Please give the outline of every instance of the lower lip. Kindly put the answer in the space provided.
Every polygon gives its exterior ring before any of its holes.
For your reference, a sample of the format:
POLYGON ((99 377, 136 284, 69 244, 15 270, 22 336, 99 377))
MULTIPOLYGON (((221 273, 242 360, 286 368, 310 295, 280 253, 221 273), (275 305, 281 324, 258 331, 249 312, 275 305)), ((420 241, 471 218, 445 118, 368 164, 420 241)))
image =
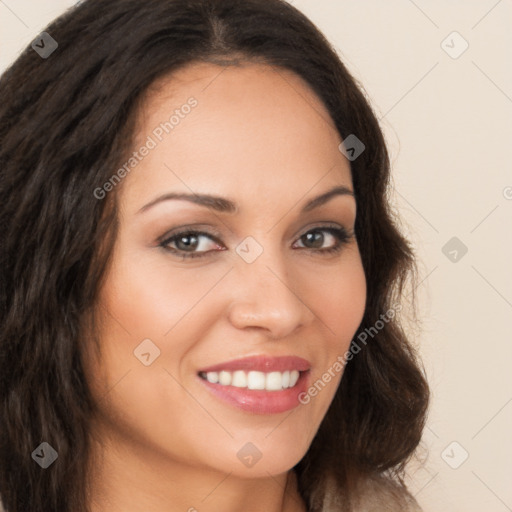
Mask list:
POLYGON ((298 380, 294 387, 279 391, 251 390, 247 388, 240 388, 233 386, 225 386, 218 384, 214 384, 198 376, 199 380, 217 397, 229 404, 235 407, 245 411, 257 414, 276 414, 292 410, 300 404, 298 396, 307 389, 307 383, 309 371, 301 372, 298 380))

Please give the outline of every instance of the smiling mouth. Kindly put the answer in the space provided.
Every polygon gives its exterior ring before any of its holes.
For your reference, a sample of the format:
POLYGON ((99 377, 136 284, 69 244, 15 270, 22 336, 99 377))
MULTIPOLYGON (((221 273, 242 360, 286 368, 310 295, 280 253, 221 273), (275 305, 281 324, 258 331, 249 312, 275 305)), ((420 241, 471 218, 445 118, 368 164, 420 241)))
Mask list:
POLYGON ((258 371, 246 371, 242 370, 230 371, 221 371, 199 372, 199 376, 212 384, 217 384, 220 386, 228 386, 253 390, 280 391, 292 388, 296 385, 302 373, 306 373, 305 371, 293 370, 264 372, 258 371))

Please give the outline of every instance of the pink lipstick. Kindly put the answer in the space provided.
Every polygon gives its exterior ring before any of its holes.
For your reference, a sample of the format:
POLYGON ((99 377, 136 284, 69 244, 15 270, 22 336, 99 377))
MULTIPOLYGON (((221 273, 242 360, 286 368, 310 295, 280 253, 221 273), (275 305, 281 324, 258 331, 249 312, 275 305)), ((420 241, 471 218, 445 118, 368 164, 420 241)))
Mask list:
POLYGON ((259 414, 275 414, 291 410, 299 405, 298 395, 307 389, 307 383, 311 364, 305 359, 294 356, 252 356, 218 364, 201 369, 198 373, 201 383, 216 397, 228 404, 248 412, 259 414))

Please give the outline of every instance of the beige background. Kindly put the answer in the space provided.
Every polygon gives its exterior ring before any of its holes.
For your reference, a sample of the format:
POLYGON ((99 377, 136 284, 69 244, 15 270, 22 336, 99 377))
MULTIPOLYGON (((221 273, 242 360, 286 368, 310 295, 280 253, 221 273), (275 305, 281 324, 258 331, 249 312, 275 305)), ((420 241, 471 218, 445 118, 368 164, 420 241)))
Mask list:
MULTIPOLYGON (((385 129, 393 161, 394 197, 409 236, 420 257, 421 281, 418 291, 424 331, 417 338, 432 387, 433 402, 424 440, 429 455, 423 467, 410 466, 410 487, 426 512, 512 512, 512 379, 510 369, 512 361, 512 340, 510 322, 512 315, 512 168, 510 158, 512 127, 512 4, 510 0, 451 1, 433 0, 293 0, 294 4, 312 19, 333 43, 349 68, 363 84, 385 129), (442 249, 453 236, 469 250, 464 254, 455 246, 442 249), (458 55, 467 43, 467 51, 458 55)), ((4 69, 50 20, 74 3, 70 0, 0 0, 0 69, 4 69)))

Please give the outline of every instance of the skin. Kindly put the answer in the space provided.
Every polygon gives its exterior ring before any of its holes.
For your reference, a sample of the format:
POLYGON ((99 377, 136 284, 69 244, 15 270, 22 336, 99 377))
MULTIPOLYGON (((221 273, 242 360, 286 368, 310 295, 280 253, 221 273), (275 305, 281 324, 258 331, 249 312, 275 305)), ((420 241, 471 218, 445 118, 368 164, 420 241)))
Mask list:
POLYGON ((247 511, 286 512, 307 510, 297 491, 294 467, 305 455, 341 381, 341 371, 308 404, 280 414, 255 414, 237 409, 212 396, 197 376, 198 369, 245 356, 262 355, 296 355, 311 361, 310 383, 316 381, 348 348, 362 319, 366 298, 366 282, 356 238, 351 236, 337 253, 321 255, 321 250, 338 244, 330 232, 320 231, 320 242, 310 243, 304 235, 319 226, 335 225, 353 231, 357 205, 352 195, 336 195, 319 208, 300 214, 303 203, 340 184, 353 191, 349 162, 338 149, 341 139, 324 105, 301 79, 290 72, 255 63, 224 67, 196 62, 153 85, 142 105, 134 150, 141 147, 155 128, 193 95, 199 104, 127 175, 115 191, 119 204, 119 231, 110 266, 99 296, 98 310, 102 358, 89 357, 88 377, 101 411, 94 425, 94 463, 91 467, 91 509, 95 512, 247 511), (177 227, 199 228, 212 233, 212 239, 200 236, 195 252, 210 251, 202 257, 184 260, 159 246, 158 240, 177 227), (193 192, 225 196, 238 204, 237 213, 222 213, 182 200, 165 200, 141 212, 141 208, 166 192, 193 192), (160 356, 147 367, 133 355, 138 345, 148 337, 160 349, 160 356), (249 235, 264 249, 256 260, 249 264, 234 250, 249 235), (236 454, 249 441, 263 454, 255 465, 246 468, 236 454))

